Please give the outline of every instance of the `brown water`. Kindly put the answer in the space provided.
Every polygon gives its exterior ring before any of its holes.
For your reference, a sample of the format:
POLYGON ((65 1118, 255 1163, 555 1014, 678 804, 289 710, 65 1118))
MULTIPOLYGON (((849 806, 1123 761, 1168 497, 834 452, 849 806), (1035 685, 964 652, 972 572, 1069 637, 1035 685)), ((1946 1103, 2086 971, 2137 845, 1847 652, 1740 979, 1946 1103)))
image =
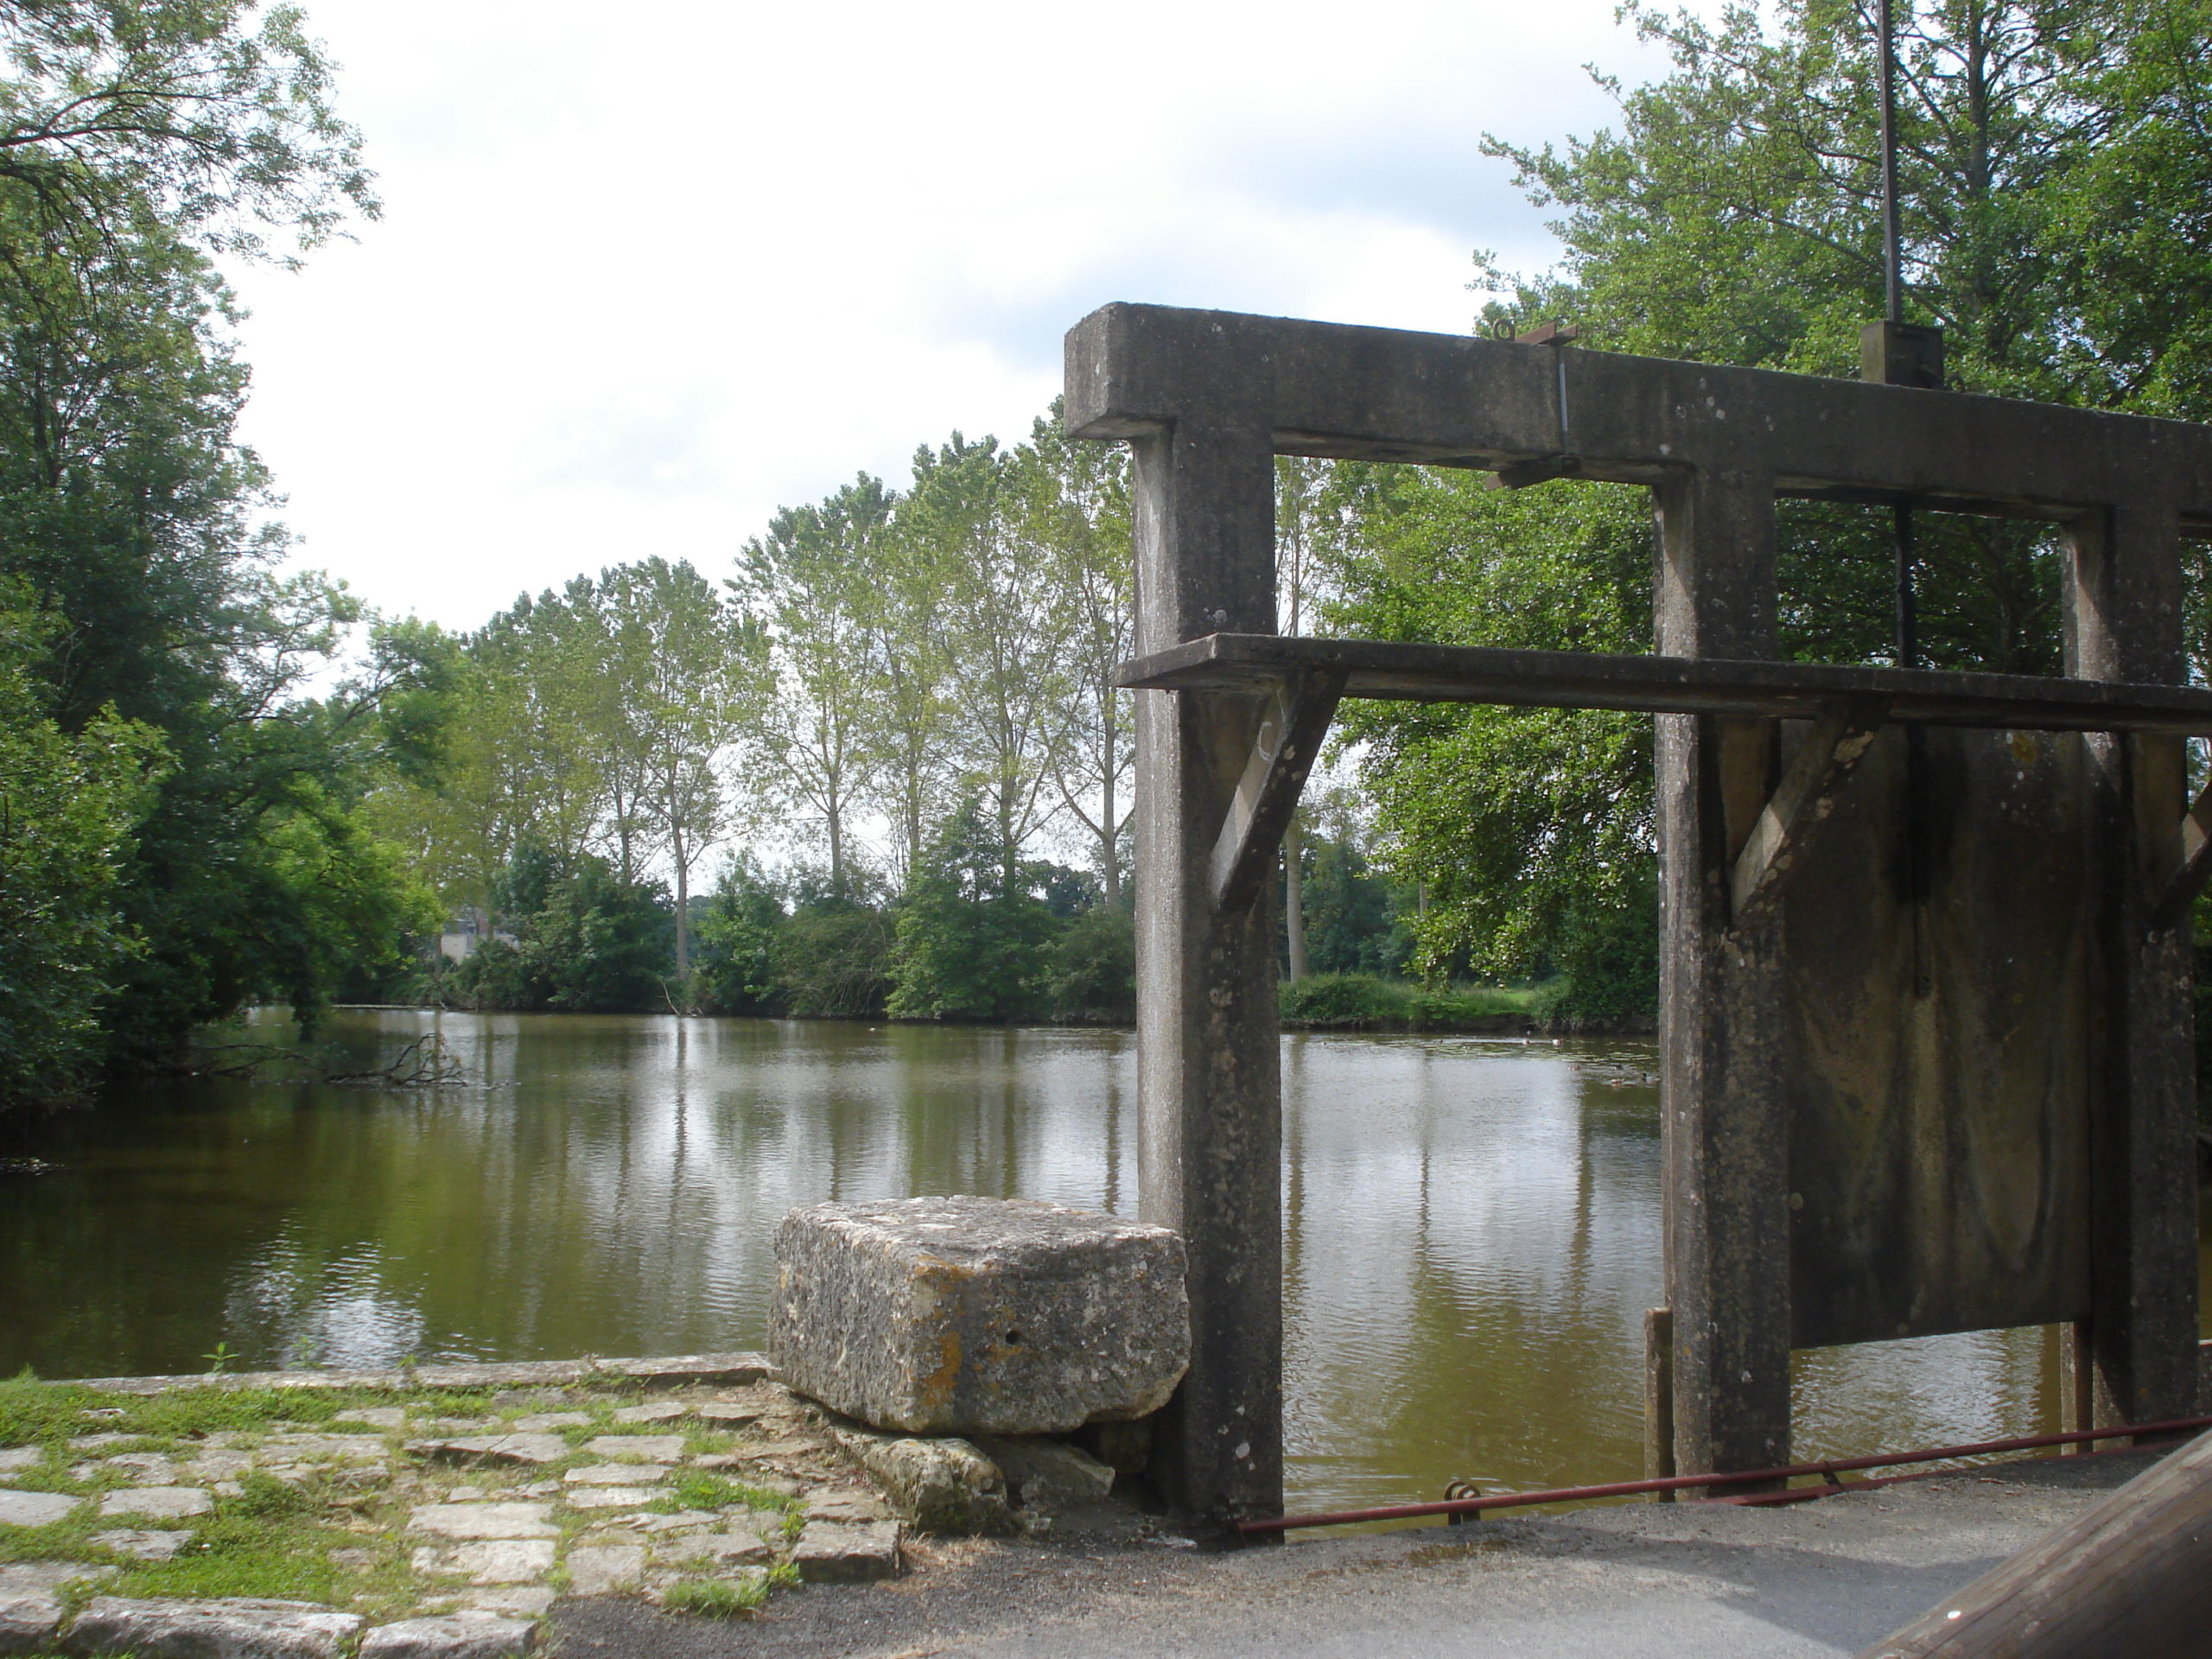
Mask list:
MULTIPOLYGON (((246 1366, 679 1352, 758 1346, 763 1333, 773 1223, 795 1203, 959 1191, 1134 1210, 1136 1116, 1128 1033, 584 1016, 467 1016, 342 1012, 330 1035, 365 1065, 435 1025, 479 1086, 432 1090, 213 1083, 162 1085, 119 1096, 66 1124, 42 1151, 58 1173, 0 1177, 0 1367, 55 1376, 202 1370, 219 1342, 246 1366)), ((1294 1505, 1433 1498, 1455 1477, 1523 1488, 1640 1474, 1641 1317, 1661 1287, 1657 1104, 1649 1046, 1294 1035, 1286 1039, 1287 1379, 1294 1505)), ((1800 1354, 1796 1421, 1802 1452, 1846 1454, 2036 1431, 2054 1421, 2056 1344, 2029 1328, 1800 1354)))

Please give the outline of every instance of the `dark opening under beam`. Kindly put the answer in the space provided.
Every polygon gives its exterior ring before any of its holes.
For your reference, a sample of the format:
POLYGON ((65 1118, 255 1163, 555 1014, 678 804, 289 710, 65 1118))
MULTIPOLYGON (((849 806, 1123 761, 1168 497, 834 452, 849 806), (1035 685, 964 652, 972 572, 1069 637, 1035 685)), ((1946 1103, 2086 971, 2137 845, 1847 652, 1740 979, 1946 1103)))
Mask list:
POLYGON ((1891 721, 1987 728, 2212 734, 2212 690, 2027 677, 1793 663, 1586 653, 1224 633, 1201 638, 1121 665, 1116 683, 1132 689, 1262 690, 1298 673, 1341 674, 1344 697, 1817 719, 1839 700, 1878 699, 1891 721))

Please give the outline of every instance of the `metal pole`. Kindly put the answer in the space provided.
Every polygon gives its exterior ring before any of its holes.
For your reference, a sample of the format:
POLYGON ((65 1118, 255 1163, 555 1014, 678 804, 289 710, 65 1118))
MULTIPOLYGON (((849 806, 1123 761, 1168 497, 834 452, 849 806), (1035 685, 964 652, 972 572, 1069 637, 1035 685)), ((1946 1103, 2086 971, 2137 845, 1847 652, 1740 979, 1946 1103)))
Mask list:
POLYGON ((1877 0, 1880 90, 1880 139, 1885 233, 1885 318, 1893 324, 1903 322, 1899 209, 1897 170, 1896 118, 1896 69, 1891 0, 1877 0))

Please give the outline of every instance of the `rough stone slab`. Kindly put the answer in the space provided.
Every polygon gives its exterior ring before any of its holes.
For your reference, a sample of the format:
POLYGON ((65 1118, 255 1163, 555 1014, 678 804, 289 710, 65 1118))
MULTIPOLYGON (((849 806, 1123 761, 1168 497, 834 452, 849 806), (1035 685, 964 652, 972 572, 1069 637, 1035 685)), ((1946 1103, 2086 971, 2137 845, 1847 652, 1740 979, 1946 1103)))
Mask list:
POLYGON ((648 1485, 664 1482, 669 1477, 669 1470, 664 1465, 632 1464, 588 1465, 568 1471, 561 1478, 563 1484, 572 1486, 594 1486, 648 1485))
POLYGON ((577 1411, 555 1411, 533 1414, 518 1418, 511 1425, 512 1432, 534 1433, 554 1433, 564 1428, 588 1427, 594 1420, 590 1413, 577 1411))
POLYGON ((292 1460, 316 1460, 352 1459, 379 1463, 385 1459, 387 1446, 382 1435, 289 1433, 272 1435, 264 1445, 266 1451, 292 1460))
POLYGON ((82 1499, 62 1494, 0 1490, 0 1525, 19 1527, 38 1527, 59 1521, 78 1507, 82 1499))
POLYGON ((463 1544, 454 1551, 445 1570, 467 1575, 473 1585, 482 1586, 535 1583, 552 1570, 556 1560, 556 1542, 547 1538, 483 1540, 463 1544))
POLYGON ((1048 1439, 983 1437, 976 1441, 980 1450, 1001 1468, 1011 1500, 1021 1509, 1049 1511, 1103 1500, 1109 1495, 1116 1474, 1112 1468, 1076 1446, 1048 1439))
POLYGON ((696 1531, 718 1527, 723 1523, 723 1517, 714 1511, 698 1510, 683 1510, 670 1514, 656 1514, 642 1516, 623 1521, 622 1524, 655 1534, 671 1534, 696 1531))
POLYGON ((535 1651, 538 1630, 535 1622, 480 1611, 404 1621, 369 1630, 359 1650, 359 1659, 507 1659, 535 1651))
POLYGON ((255 1467, 255 1459, 250 1452, 229 1449, 211 1447, 200 1452, 183 1466, 183 1472, 198 1480, 209 1481, 232 1480, 255 1467))
POLYGON ((425 1366, 408 1370, 336 1370, 246 1372, 221 1375, 192 1374, 73 1379, 70 1385, 120 1394, 148 1395, 194 1388, 236 1390, 296 1389, 299 1390, 456 1389, 620 1381, 664 1387, 698 1384, 745 1386, 777 1378, 776 1367, 758 1353, 734 1352, 719 1354, 425 1366))
POLYGON ((104 1460, 80 1465, 70 1471, 73 1478, 87 1479, 104 1471, 123 1474, 137 1485, 165 1486, 175 1484, 177 1466, 168 1455, 154 1452, 118 1454, 104 1460))
POLYGON ((404 1430, 407 1423, 407 1411, 403 1408, 366 1408, 346 1410, 334 1414, 332 1421, 341 1423, 357 1423, 393 1432, 404 1430))
POLYGON ((810 1521, 792 1549, 791 1560, 803 1580, 814 1583, 858 1583, 896 1577, 899 1570, 899 1529, 892 1522, 854 1523, 810 1521))
POLYGON ((74 1583, 94 1584, 115 1575, 120 1570, 112 1565, 90 1565, 67 1560, 37 1560, 23 1562, 0 1563, 0 1596, 45 1595, 54 1593, 66 1585, 74 1583))
POLYGON ((705 1402, 695 1407, 696 1415, 709 1425, 724 1428, 745 1427, 758 1421, 764 1414, 764 1408, 754 1404, 740 1402, 705 1402))
POLYGON ((515 1618, 534 1619, 543 1618, 555 1604, 555 1592, 545 1586, 494 1588, 473 1591, 465 1599, 464 1605, 455 1611, 486 1612, 515 1618))
POLYGON ((918 1438, 852 1430, 839 1435, 840 1445, 870 1474, 907 1520, 923 1531, 955 1534, 1007 1534, 1019 1527, 1010 1510, 1002 1472, 971 1443, 957 1438, 918 1438))
POLYGON ((779 1285, 770 1307, 770 1349, 791 1388, 875 1427, 928 1433, 1069 1432, 1094 1419, 1142 1417, 1163 1406, 1188 1365, 1191 1342, 1183 1243, 1172 1230, 1045 1202, 959 1197, 800 1207, 785 1215, 774 1236, 779 1285))
POLYGON ((110 1432, 97 1432, 70 1438, 66 1443, 72 1451, 99 1451, 130 1443, 143 1437, 110 1432))
POLYGON ((564 1562, 570 1577, 569 1593, 581 1596, 607 1595, 637 1586, 642 1581, 645 1562, 645 1549, 640 1545, 572 1546, 564 1562))
POLYGON ((671 1421, 689 1414, 691 1407, 677 1400, 649 1402, 617 1409, 612 1414, 612 1421, 625 1424, 635 1424, 671 1421))
POLYGON ((683 1537, 657 1547, 656 1559, 675 1565, 709 1561, 724 1565, 770 1565, 774 1560, 774 1550, 760 1535, 737 1531, 727 1531, 683 1537))
POLYGON ((566 1502, 573 1510, 588 1510, 639 1508, 656 1500, 661 1494, 650 1486, 631 1485, 627 1486, 605 1485, 571 1488, 566 1494, 566 1502))
POLYGON ((10 1482, 23 1471, 41 1463, 45 1456, 43 1447, 36 1446, 0 1449, 0 1482, 10 1482))
POLYGON ((553 1538, 558 1536, 558 1529, 550 1520, 550 1506, 543 1502, 524 1503, 468 1503, 421 1505, 411 1510, 410 1529, 456 1540, 553 1538))
POLYGON ((59 1599, 47 1594, 0 1594, 0 1656, 43 1654, 52 1650, 63 1617, 63 1606, 59 1599))
POLYGON ((102 1497, 98 1512, 103 1517, 137 1516, 156 1519, 179 1519, 212 1513, 214 1506, 210 1492, 201 1488, 172 1486, 134 1488, 109 1492, 102 1497))
POLYGON ((75 1619, 66 1639, 69 1653, 90 1656, 131 1654, 137 1659, 334 1659, 365 1621, 311 1603, 242 1599, 137 1600, 102 1597, 94 1599, 75 1619))
POLYGON ((861 1491, 829 1491, 810 1495, 806 1501, 806 1516, 810 1519, 847 1522, 869 1522, 892 1519, 891 1510, 873 1493, 861 1491))
POLYGON ((523 1432, 501 1435, 472 1436, 410 1441, 405 1447, 410 1453, 423 1459, 452 1462, 536 1465, 557 1461, 570 1454, 568 1444, 556 1434, 523 1432))
POLYGON ((607 1435, 593 1438, 583 1449, 591 1455, 614 1461, 636 1460, 671 1465, 682 1459, 685 1445, 681 1436, 607 1435))
POLYGON ((92 1534, 92 1541, 109 1549, 142 1560, 159 1561, 170 1560, 193 1541, 196 1535, 191 1529, 118 1529, 92 1534))

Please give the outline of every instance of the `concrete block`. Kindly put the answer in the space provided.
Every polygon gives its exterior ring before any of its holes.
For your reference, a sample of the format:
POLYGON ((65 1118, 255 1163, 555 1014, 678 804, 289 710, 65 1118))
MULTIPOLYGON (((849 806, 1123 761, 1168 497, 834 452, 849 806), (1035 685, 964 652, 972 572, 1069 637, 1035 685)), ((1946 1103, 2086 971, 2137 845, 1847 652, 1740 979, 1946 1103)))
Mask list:
POLYGON ((335 1659, 365 1621, 360 1618, 309 1603, 245 1599, 131 1599, 96 1597, 73 1623, 66 1640, 67 1652, 85 1656, 131 1655, 136 1659, 335 1659))
POLYGON ((794 1209, 779 1226, 774 1244, 779 1278, 770 1315, 770 1348, 790 1387, 876 1427, 933 1434, 1065 1433, 1093 1420, 1142 1417, 1165 1403, 1188 1364, 1191 1338, 1182 1241, 1173 1230, 1046 1203, 954 1197, 794 1209))

